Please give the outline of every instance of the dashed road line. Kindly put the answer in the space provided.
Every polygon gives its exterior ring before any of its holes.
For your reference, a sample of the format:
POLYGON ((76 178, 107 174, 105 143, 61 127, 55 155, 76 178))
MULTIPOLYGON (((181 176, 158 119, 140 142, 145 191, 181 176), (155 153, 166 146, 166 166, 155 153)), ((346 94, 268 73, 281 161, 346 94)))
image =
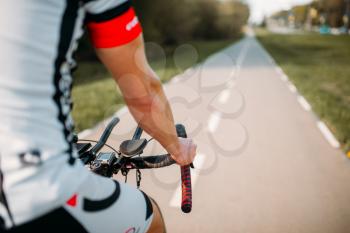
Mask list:
POLYGON ((180 76, 178 75, 174 77, 173 77, 170 82, 171 83, 173 83, 174 84, 179 82, 180 80, 180 76))
POLYGON ((184 73, 187 74, 189 74, 193 72, 194 70, 194 68, 190 67, 192 68, 188 68, 187 71, 186 69, 184 73))
MULTIPOLYGON (((196 169, 192 170, 192 190, 194 190, 195 183, 196 183, 199 176, 199 172, 203 165, 205 161, 205 155, 199 153, 196 157, 194 163, 196 169)), ((219 125, 221 119, 222 113, 215 111, 210 115, 208 122, 208 129, 212 134, 216 131, 219 125)), ((247 41, 243 46, 237 59, 237 63, 236 76, 240 73, 242 65, 247 54, 248 49, 250 45, 247 41)), ((235 82, 231 79, 227 84, 225 89, 220 93, 219 98, 219 102, 222 104, 227 102, 231 94, 230 89, 235 86, 235 82)), ((172 197, 169 204, 172 207, 180 207, 181 203, 181 182, 177 188, 172 197)))
POLYGON ((293 85, 295 84, 289 83, 288 82, 288 87, 289 89, 292 93, 296 93, 297 92, 297 88, 293 85))
POLYGON ((324 136, 331 146, 335 148, 339 148, 340 147, 340 143, 338 141, 324 122, 320 121, 318 121, 317 124, 318 127, 324 136))
POLYGON ((230 92, 229 89, 226 89, 222 91, 219 96, 219 102, 222 104, 226 103, 230 96, 230 92))
POLYGON ((298 99, 298 101, 302 107, 305 111, 311 111, 312 107, 311 106, 303 96, 299 95, 297 99, 298 99))
POLYGON ((209 119, 208 124, 208 128, 209 132, 214 133, 216 130, 218 126, 221 119, 221 113, 216 111, 212 113, 209 119))
POLYGON ((287 82, 289 80, 287 75, 284 74, 280 76, 281 80, 285 82, 287 82))
MULTIPOLYGON (((340 144, 339 142, 324 122, 318 120, 317 125, 322 134, 331 146, 335 148, 340 148, 340 144)), ((293 93, 297 93, 297 89, 294 84, 288 81, 289 79, 288 77, 278 65, 275 69, 282 81, 287 82, 288 89, 293 93)), ((312 109, 312 107, 304 97, 300 95, 298 95, 297 99, 302 108, 309 113, 312 109)), ((346 155, 350 158, 350 152, 346 155)))
POLYGON ((276 71, 279 75, 283 76, 284 74, 283 70, 278 66, 277 65, 275 69, 276 71))
POLYGON ((237 59, 237 66, 239 71, 242 65, 244 60, 245 60, 247 53, 248 49, 250 45, 249 41, 246 41, 237 59))

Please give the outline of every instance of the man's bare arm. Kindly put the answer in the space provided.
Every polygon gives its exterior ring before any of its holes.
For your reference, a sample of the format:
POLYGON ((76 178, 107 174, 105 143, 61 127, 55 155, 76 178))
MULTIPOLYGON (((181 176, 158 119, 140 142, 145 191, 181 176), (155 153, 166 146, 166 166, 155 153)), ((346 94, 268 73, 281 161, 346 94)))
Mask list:
POLYGON ((157 76, 148 63, 145 55, 143 39, 141 35, 138 38, 126 45, 118 47, 101 49, 97 49, 97 54, 101 60, 109 70, 121 89, 122 93, 132 115, 142 128, 149 134, 162 144, 179 164, 184 165, 191 163, 195 155, 196 146, 192 142, 192 140, 179 139, 176 134, 173 116, 169 103, 165 95, 161 84, 157 76))

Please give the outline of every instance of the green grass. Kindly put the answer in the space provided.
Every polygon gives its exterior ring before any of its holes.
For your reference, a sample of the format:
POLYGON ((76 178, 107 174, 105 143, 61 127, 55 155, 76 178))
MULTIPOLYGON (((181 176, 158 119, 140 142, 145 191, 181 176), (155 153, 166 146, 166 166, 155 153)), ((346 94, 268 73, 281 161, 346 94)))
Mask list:
POLYGON ((301 92, 311 104, 314 110, 322 120, 324 120, 342 144, 345 151, 350 151, 350 36, 337 36, 312 34, 302 35, 280 35, 259 31, 257 34, 260 41, 286 73, 301 92))
MULTIPOLYGON (((76 125, 76 131, 80 131, 84 129, 92 127, 100 121, 111 115, 121 107, 124 105, 123 99, 114 81, 104 67, 98 62, 80 62, 78 70, 74 74, 74 86, 72 91, 72 95, 74 103, 73 111, 73 115, 76 125)), ((188 43, 194 47, 197 52, 197 56, 188 49, 186 50, 177 50, 176 56, 180 69, 175 64, 173 57, 176 47, 169 47, 165 48, 166 64, 160 56, 154 56, 154 58, 150 60, 151 65, 158 74, 163 82, 167 81, 177 74, 182 72, 186 69, 204 60, 210 55, 227 46, 233 43, 235 40, 222 40, 218 41, 196 41, 188 43)))

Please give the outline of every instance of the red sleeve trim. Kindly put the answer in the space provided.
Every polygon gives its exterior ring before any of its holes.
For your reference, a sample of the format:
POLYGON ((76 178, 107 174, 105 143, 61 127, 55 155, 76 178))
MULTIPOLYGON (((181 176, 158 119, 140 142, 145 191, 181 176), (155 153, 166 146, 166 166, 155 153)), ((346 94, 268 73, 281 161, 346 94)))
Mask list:
POLYGON ((126 44, 137 38, 141 33, 142 29, 134 10, 131 8, 123 14, 115 18, 105 22, 91 22, 87 24, 88 29, 90 34, 90 37, 95 48, 110 48, 126 44))

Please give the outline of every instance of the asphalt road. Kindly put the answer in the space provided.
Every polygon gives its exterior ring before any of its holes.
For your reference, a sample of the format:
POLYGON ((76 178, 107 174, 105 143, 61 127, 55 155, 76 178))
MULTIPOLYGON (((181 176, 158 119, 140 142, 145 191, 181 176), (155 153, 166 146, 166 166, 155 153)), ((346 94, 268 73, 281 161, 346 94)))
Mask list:
MULTIPOLYGON (((195 162, 196 169, 192 172, 193 184, 193 211, 189 214, 183 214, 180 209, 179 190, 180 169, 176 166, 162 169, 143 172, 142 189, 157 200, 162 209, 169 232, 203 232, 270 233, 350 233, 350 162, 340 150, 333 147, 320 131, 317 119, 304 101, 299 100, 294 86, 287 85, 286 79, 253 36, 248 37, 209 58, 205 63, 187 71, 165 86, 166 92, 171 102, 176 120, 185 124, 189 134, 198 144, 199 153, 195 162)), ((114 145, 129 137, 135 124, 126 109, 118 113, 122 121, 116 128, 109 142, 114 145)), ((156 143, 152 144, 145 153, 161 153, 162 149, 156 143)), ((102 126, 100 126, 88 138, 97 138, 102 126)), ((134 183, 134 173, 129 178, 130 184, 134 183)))

